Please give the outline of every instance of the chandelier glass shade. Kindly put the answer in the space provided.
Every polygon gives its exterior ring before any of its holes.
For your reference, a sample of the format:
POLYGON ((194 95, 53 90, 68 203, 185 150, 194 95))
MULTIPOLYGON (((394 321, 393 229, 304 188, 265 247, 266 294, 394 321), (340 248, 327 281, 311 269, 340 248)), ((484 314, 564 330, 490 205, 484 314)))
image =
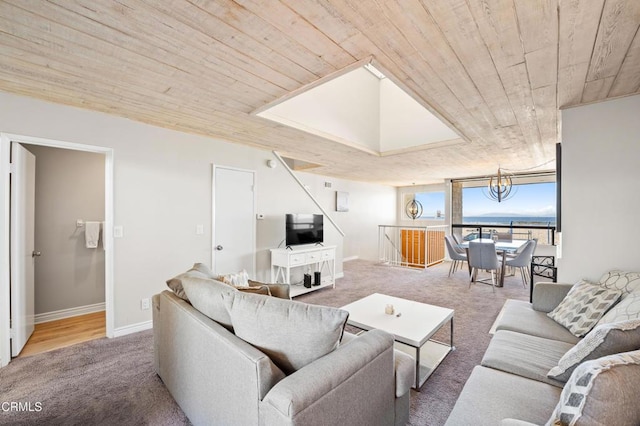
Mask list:
POLYGON ((415 199, 415 195, 414 198, 410 201, 409 201, 405 207, 405 212, 407 216, 414 220, 419 217, 422 216, 423 211, 423 207, 421 203, 415 199))
POLYGON ((495 201, 500 202, 507 200, 513 196, 516 191, 513 191, 513 187, 511 175, 503 173, 499 167, 498 170, 497 175, 491 177, 487 188, 488 192, 487 197, 495 201))

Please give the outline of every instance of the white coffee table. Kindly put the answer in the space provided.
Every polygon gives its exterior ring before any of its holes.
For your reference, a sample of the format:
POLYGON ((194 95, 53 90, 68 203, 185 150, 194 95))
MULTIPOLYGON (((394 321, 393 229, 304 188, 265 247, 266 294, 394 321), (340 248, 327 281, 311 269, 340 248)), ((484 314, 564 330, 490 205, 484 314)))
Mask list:
POLYGON ((348 324, 363 330, 381 329, 393 335, 396 342, 396 348, 408 353, 416 359, 416 375, 414 389, 418 390, 435 370, 446 356, 455 348, 453 344, 453 322, 454 310, 381 294, 375 293, 340 308, 349 312, 348 324), (448 322, 450 323, 450 344, 439 342, 430 338, 448 322), (389 304, 393 305, 395 313, 391 315, 385 313, 385 307, 389 304))

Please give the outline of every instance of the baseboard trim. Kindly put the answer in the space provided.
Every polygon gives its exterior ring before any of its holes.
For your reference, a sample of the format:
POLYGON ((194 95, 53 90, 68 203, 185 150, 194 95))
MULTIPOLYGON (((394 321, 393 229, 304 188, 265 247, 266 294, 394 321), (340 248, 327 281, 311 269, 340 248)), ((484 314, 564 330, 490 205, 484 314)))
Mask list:
POLYGON ((146 321, 117 328, 114 331, 114 337, 119 337, 138 332, 147 330, 152 329, 153 325, 152 320, 148 320, 150 321, 146 321))
POLYGON ((343 258, 343 262, 347 262, 359 259, 359 256, 353 256, 349 257, 343 258))
POLYGON ((83 315, 103 311, 105 311, 105 302, 100 303, 71 308, 61 310, 38 314, 34 315, 34 323, 37 324, 44 323, 57 320, 83 315))

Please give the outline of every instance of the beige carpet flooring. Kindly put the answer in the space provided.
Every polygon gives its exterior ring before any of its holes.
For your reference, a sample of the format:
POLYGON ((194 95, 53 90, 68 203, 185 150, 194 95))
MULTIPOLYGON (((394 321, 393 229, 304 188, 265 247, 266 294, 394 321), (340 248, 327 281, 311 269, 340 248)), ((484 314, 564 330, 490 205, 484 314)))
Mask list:
MULTIPOLYGON (((23 425, 43 424, 52 425, 181 425, 190 423, 153 371, 152 332, 146 331, 114 339, 101 339, 41 354, 16 359, 8 366, 0 370, 0 401, 31 403, 32 412, 0 411, 0 424, 23 425), (40 403, 41 410, 37 410, 36 403, 40 403)), ((497 288, 494 295, 488 285, 478 284, 468 288, 466 270, 459 271, 451 278, 447 277, 449 263, 424 270, 412 270, 382 266, 372 262, 356 260, 344 264, 344 278, 338 280, 335 290, 325 289, 296 298, 310 303, 334 306, 341 306, 375 292, 396 296, 454 309, 454 342, 457 349, 449 355, 423 386, 420 392, 411 391, 411 425, 443 425, 473 367, 479 363, 490 339, 489 331, 505 300, 509 298, 528 300, 528 289, 523 288, 519 278, 508 276, 504 288, 497 288)), ((448 328, 438 338, 448 340, 448 328)))

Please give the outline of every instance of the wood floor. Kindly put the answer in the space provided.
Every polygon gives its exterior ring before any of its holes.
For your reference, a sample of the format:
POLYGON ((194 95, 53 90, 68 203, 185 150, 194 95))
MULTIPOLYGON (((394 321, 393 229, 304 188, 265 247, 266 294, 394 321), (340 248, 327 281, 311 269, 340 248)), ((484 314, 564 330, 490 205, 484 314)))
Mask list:
POLYGON ((27 356, 52 350, 103 337, 106 335, 106 325, 105 311, 104 311, 58 320, 48 322, 35 325, 35 330, 20 354, 19 357, 27 356))

